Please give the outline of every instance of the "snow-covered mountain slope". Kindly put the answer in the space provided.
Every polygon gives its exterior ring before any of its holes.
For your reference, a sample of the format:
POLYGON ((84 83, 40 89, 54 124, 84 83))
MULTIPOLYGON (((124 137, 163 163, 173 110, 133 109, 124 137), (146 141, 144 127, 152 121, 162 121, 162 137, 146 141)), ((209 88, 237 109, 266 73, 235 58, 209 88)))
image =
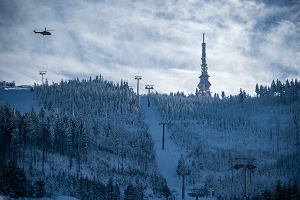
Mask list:
POLYGON ((292 104, 284 104, 273 101, 271 97, 269 100, 249 97, 242 102, 239 101, 239 97, 232 97, 221 100, 217 98, 213 98, 209 99, 195 96, 185 96, 180 94, 174 95, 163 95, 157 94, 155 98, 161 118, 169 121, 168 130, 174 143, 181 147, 183 151, 187 151, 186 160, 189 164, 191 170, 191 174, 188 178, 188 182, 187 187, 191 189, 196 188, 210 188, 214 191, 215 195, 224 198, 229 198, 235 196, 242 196, 244 188, 243 170, 235 170, 233 167, 237 164, 253 164, 257 168, 247 172, 247 178, 248 192, 251 194, 260 194, 264 189, 273 187, 278 180, 287 183, 300 180, 300 173, 299 169, 300 159, 299 152, 299 101, 292 104))
MULTIPOLYGON (((162 149, 162 145, 163 129, 161 122, 168 123, 166 120, 163 120, 158 112, 158 108, 156 104, 152 104, 149 108, 148 105, 148 101, 147 96, 141 96, 141 105, 143 109, 145 116, 145 121, 148 126, 154 142, 155 155, 159 170, 162 176, 166 179, 168 186, 171 191, 173 198, 181 198, 182 192, 182 177, 178 175, 176 171, 179 160, 181 156, 185 157, 188 153, 187 149, 183 148, 179 145, 174 143, 176 141, 172 139, 172 135, 166 124, 165 128, 164 143, 164 149, 162 149)), ((195 198, 188 195, 191 191, 191 187, 185 190, 185 199, 192 199, 195 198)), ((212 200, 216 198, 203 197, 198 199, 212 200)))
POLYGON ((164 151, 162 148, 162 126, 158 123, 162 122, 160 117, 157 111, 157 106, 152 105, 151 107, 148 107, 147 101, 147 97, 143 96, 141 99, 141 104, 143 108, 145 115, 145 121, 148 126, 154 142, 155 155, 156 159, 161 175, 165 178, 170 189, 179 193, 181 192, 181 184, 180 177, 176 173, 176 169, 178 160, 181 154, 184 154, 184 150, 182 150, 179 146, 175 145, 173 141, 170 138, 170 134, 167 130, 165 133, 165 142, 164 151))
MULTIPOLYGON (((127 195, 136 195, 136 199, 143 199, 143 192, 150 199, 159 199, 167 197, 171 192, 174 198, 181 198, 182 177, 176 173, 187 172, 186 181, 185 199, 194 199, 190 195, 199 192, 203 195, 221 199, 229 199, 244 196, 244 173, 242 169, 236 171, 234 167, 253 166, 257 168, 246 171, 247 192, 252 196, 259 194, 265 189, 273 187, 276 181, 280 180, 291 188, 289 183, 300 181, 300 155, 299 148, 300 102, 294 100, 300 98, 289 89, 267 96, 256 97, 238 96, 206 98, 192 95, 186 96, 182 93, 167 95, 155 94, 151 99, 151 107, 147 107, 147 96, 141 96, 141 107, 137 103, 137 96, 129 88, 126 82, 115 84, 105 80, 101 76, 94 79, 64 81, 50 85, 34 86, 33 91, 12 89, 0 91, 1 102, 0 111, 0 190, 9 195, 13 187, 19 184, 32 196, 57 194, 86 199, 118 199, 127 195), (162 149, 162 121, 166 122, 165 131, 165 150, 162 149), (3 173, 17 179, 4 184, 3 173), (6 102, 22 113, 2 104, 6 102), (186 165, 190 168, 186 172, 186 165), (119 194, 124 191, 124 196, 119 194), (44 185, 45 191, 41 190, 44 185)), ((12 191, 11 196, 17 196, 12 191)))
MULTIPOLYGON (((34 88, 34 92, 40 104, 53 114, 72 116, 82 122, 83 126, 87 133, 87 156, 85 162, 86 166, 84 167, 85 171, 90 171, 86 175, 90 177, 99 176, 99 173, 109 177, 115 172, 120 174, 131 173, 148 177, 152 174, 156 173, 153 150, 153 144, 144 122, 142 113, 136 105, 134 93, 130 91, 127 83, 115 84, 105 80, 100 76, 93 80, 71 80, 52 85, 46 85, 34 88), (99 169, 97 165, 102 162, 104 166, 99 169), (103 169, 106 164, 108 169, 103 169)), ((60 155, 64 152, 60 150, 60 155)))
POLYGON ((30 87, 20 89, 17 87, 12 87, 14 88, 4 89, 0 89, 0 102, 4 104, 9 104, 22 112, 27 112, 31 110, 33 108, 36 110, 38 110, 38 102, 34 100, 34 94, 30 87))
POLYGON ((160 193, 162 179, 156 163, 152 139, 145 122, 143 113, 136 104, 135 95, 129 88, 126 82, 115 84, 104 80, 101 76, 94 79, 80 81, 78 80, 63 81, 59 84, 35 86, 32 91, 15 90, 3 91, 2 99, 18 110, 22 108, 23 114, 6 107, 1 107, 1 116, 7 123, 4 128, 9 130, 5 135, 1 135, 1 146, 6 148, 1 148, 0 156, 4 164, 14 163, 20 168, 24 169, 27 176, 33 183, 39 180, 43 180, 45 184, 46 193, 55 193, 78 197, 84 193, 78 191, 81 187, 80 182, 87 181, 91 188, 96 187, 94 195, 101 191, 102 183, 106 184, 111 177, 115 185, 116 183, 122 192, 130 184, 142 191, 154 190, 150 193, 160 193), (36 112, 30 108, 32 104, 40 106, 36 112), (9 155, 4 152, 14 152, 9 155))

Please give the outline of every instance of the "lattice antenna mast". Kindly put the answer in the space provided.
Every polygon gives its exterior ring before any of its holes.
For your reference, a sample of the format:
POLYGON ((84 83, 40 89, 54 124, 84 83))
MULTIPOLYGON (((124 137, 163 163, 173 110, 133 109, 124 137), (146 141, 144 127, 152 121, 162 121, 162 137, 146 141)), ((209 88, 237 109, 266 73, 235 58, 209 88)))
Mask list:
POLYGON ((142 76, 135 76, 135 80, 137 80, 137 101, 138 105, 140 105, 139 102, 140 102, 139 95, 139 82, 142 78, 142 76))
POLYGON ((42 85, 44 85, 44 74, 45 76, 47 71, 39 71, 39 75, 41 75, 42 79, 42 85))
POLYGON ((200 94, 208 96, 210 95, 210 89, 209 89, 211 85, 208 79, 209 79, 207 63, 206 62, 206 44, 204 38, 204 32, 203 34, 202 50, 202 54, 201 61, 202 61, 201 68, 201 75, 199 76, 200 80, 198 86, 200 93, 200 94))
POLYGON ((203 32, 203 36, 202 51, 202 59, 201 57, 202 62, 201 67, 201 71, 203 75, 207 75, 207 70, 206 55, 206 44, 204 40, 204 34, 203 32))
POLYGON ((155 85, 145 85, 145 89, 149 90, 148 91, 148 107, 150 107, 150 91, 155 88, 152 87, 155 85))

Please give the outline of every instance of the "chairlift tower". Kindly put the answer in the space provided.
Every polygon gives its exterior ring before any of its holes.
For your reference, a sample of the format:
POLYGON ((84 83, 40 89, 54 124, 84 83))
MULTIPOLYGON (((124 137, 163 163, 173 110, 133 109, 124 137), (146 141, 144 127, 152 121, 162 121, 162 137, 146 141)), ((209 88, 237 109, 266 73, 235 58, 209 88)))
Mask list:
POLYGON ((45 76, 47 71, 39 71, 39 75, 43 76, 42 77, 42 85, 44 85, 44 74, 45 76))
POLYGON ((177 174, 181 176, 182 176, 182 199, 185 199, 185 176, 190 175, 191 172, 190 169, 185 170, 187 171, 181 172, 180 173, 177 169, 177 174))
POLYGON ((247 193, 247 171, 250 171, 255 169, 257 167, 253 164, 254 160, 253 158, 236 158, 237 163, 233 168, 237 170, 242 169, 244 173, 244 200, 248 200, 249 198, 249 197, 247 193))
POLYGON ((139 107, 139 82, 142 78, 142 76, 135 76, 135 80, 137 80, 137 101, 139 107))
POLYGON ((149 90, 148 91, 148 107, 150 107, 150 90, 154 89, 153 86, 155 85, 145 85, 145 89, 149 90))
POLYGON ((194 197, 195 197, 196 200, 200 199, 198 198, 200 197, 204 197, 206 193, 205 189, 201 188, 194 188, 194 190, 193 188, 189 194, 189 196, 194 197))
POLYGON ((169 124, 168 123, 167 121, 163 121, 159 123, 160 126, 161 124, 163 128, 162 141, 162 150, 164 150, 165 146, 165 125, 169 124))

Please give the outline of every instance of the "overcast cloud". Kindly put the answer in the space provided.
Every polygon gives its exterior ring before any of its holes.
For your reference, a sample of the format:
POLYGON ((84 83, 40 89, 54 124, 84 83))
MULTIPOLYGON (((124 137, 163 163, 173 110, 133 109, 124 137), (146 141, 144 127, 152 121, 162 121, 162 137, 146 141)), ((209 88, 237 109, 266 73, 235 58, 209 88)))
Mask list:
POLYGON ((224 90, 228 94, 237 94, 240 87, 253 94, 256 83, 269 84, 274 79, 300 78, 300 7, 297 1, 270 1, 214 0, 210 1, 202 0, 105 0, 101 1, 41 0, 0 0, 0 79, 8 81, 15 80, 17 84, 32 84, 40 81, 39 70, 46 69, 48 82, 56 82, 62 79, 85 78, 89 76, 94 76, 101 73, 106 79, 115 81, 128 80, 130 85, 135 86, 134 75, 143 75, 142 84, 154 84, 157 92, 183 91, 189 93, 194 92, 199 80, 201 59, 201 51, 202 33, 206 34, 208 72, 210 76, 211 91, 219 93, 224 90), (45 27, 55 30, 50 37, 34 34, 33 30, 41 30, 45 27))

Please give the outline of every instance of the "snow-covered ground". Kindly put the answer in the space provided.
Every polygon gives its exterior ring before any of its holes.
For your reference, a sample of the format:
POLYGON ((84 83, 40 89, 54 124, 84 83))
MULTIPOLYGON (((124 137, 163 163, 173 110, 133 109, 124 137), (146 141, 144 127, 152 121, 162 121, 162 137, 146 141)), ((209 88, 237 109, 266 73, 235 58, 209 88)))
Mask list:
MULTIPOLYGON (((125 188, 131 183, 136 185, 136 182, 144 188, 151 189, 152 184, 150 177, 152 174, 159 175, 154 158, 153 145, 150 137, 142 118, 136 113, 141 112, 135 107, 135 112, 126 110, 130 98, 126 96, 129 100, 127 101, 122 101, 123 97, 117 97, 121 100, 116 99, 112 92, 119 94, 125 90, 111 86, 109 83, 97 81, 98 84, 108 86, 104 88, 99 88, 95 81, 91 84, 94 88, 98 92, 96 96, 102 99, 92 100, 82 103, 89 105, 91 110, 89 114, 101 106, 107 111, 111 112, 115 116, 108 122, 106 116, 99 115, 103 112, 96 113, 92 116, 98 117, 97 127, 93 131, 88 131, 89 135, 89 144, 85 158, 80 164, 80 173, 78 169, 78 164, 67 155, 57 151, 47 152, 46 160, 43 166, 42 161, 43 154, 40 148, 34 148, 33 157, 28 150, 24 150, 25 159, 21 161, 19 165, 25 169, 26 175, 30 174, 30 181, 34 181, 42 179, 45 183, 45 190, 50 193, 72 195, 70 191, 75 189, 64 180, 73 180, 77 177, 83 177, 92 180, 96 180, 106 185, 109 178, 113 178, 114 183, 118 184, 122 195, 125 188), (122 105, 122 111, 123 115, 117 115, 118 109, 111 104, 113 100, 118 101, 118 105, 122 105), (64 174, 65 179, 58 179, 64 174), (103 98, 107 98, 106 102, 103 98), (114 120, 118 120, 117 124, 114 120)), ((24 113, 29 111, 34 107, 35 111, 39 112, 38 104, 45 104, 46 99, 51 101, 54 95, 57 94, 54 102, 64 102, 61 104, 55 104, 57 112, 56 118, 49 114, 49 120, 52 125, 60 120, 63 121, 59 111, 63 113, 67 106, 63 106, 67 100, 63 98, 64 94, 54 91, 52 96, 48 94, 51 92, 44 91, 43 98, 38 98, 39 90, 21 89, 11 88, 8 90, 4 89, 0 89, 0 104, 9 104, 11 107, 24 113)), ((95 119, 86 117, 86 123, 91 124, 96 124, 95 119)), ((76 98, 82 100, 82 95, 77 94, 76 98)), ((64 130, 63 126, 59 123, 59 129, 64 130)), ((40 134, 42 132, 37 129, 34 133, 40 134)), ((49 128, 51 134, 55 134, 53 130, 49 128)), ((96 95, 89 93, 86 96, 96 95)), ((79 90, 78 85, 76 85, 76 90, 79 90)), ((56 138, 51 136, 51 141, 56 138)), ((40 123, 36 122, 36 128, 40 123)), ((67 138, 66 133, 62 137, 67 138)), ((82 91, 86 88, 81 87, 82 91)), ((66 148, 67 145, 62 145, 66 148)), ((63 140, 61 138, 57 141, 63 140)))
MULTIPOLYGON (((182 180, 180 176, 176 174, 176 170, 178 163, 178 161, 181 155, 185 155, 187 153, 183 149, 176 145, 170 138, 170 133, 167 128, 167 125, 165 128, 165 143, 164 150, 162 150, 162 125, 159 125, 161 119, 156 106, 152 104, 150 107, 148 107, 147 96, 141 96, 141 105, 145 114, 145 120, 148 126, 154 142, 155 153, 156 159, 161 175, 166 179, 168 186, 172 192, 176 199, 181 199, 182 180)), ((188 189, 185 192, 185 199, 195 199, 188 196, 188 189)), ((207 200, 208 198, 203 198, 207 200)))
MULTIPOLYGON (((285 105, 265 105, 258 102, 248 103, 242 111, 238 103, 226 108, 226 104, 215 104, 219 109, 212 109, 212 107, 195 107, 196 111, 200 110, 204 117, 196 115, 187 108, 181 109, 185 105, 189 104, 188 100, 180 101, 176 98, 167 103, 169 110, 159 110, 160 104, 156 105, 152 103, 150 109, 147 104, 147 96, 141 96, 141 107, 145 116, 145 121, 141 123, 147 133, 146 123, 153 140, 155 157, 157 165, 152 162, 156 173, 157 166, 161 175, 166 179, 168 187, 176 199, 181 199, 182 178, 176 172, 179 158, 182 154, 191 169, 191 176, 186 177, 186 184, 185 199, 195 199, 189 196, 190 190, 195 187, 202 187, 207 183, 215 185, 214 190, 214 196, 236 192, 237 195, 242 194, 243 186, 241 180, 241 173, 237 171, 233 172, 232 165, 236 162, 235 158, 245 155, 255 158, 255 163, 257 167, 252 175, 252 180, 256 180, 257 185, 251 184, 253 193, 258 191, 258 187, 265 188, 270 187, 268 179, 274 178, 274 174, 278 176, 284 171, 286 177, 293 177, 284 169, 291 166, 290 172, 295 164, 299 162, 299 158, 296 154, 295 147, 296 139, 293 135, 292 116, 289 108, 285 105), (162 127, 160 123, 163 116, 171 120, 171 125, 165 127, 165 149, 162 151, 162 127), (221 111, 217 115, 203 115, 211 112, 221 111), (192 114, 185 116, 188 111, 192 114)), ((140 172, 147 171, 144 165, 135 162, 136 157, 129 157, 124 159, 112 151, 108 151, 104 148, 98 149, 102 144, 93 143, 93 148, 89 149, 87 160, 82 165, 81 174, 89 178, 100 177, 102 181, 107 182, 108 178, 115 175, 115 171, 119 172, 120 162, 124 166, 124 170, 133 168, 140 172)), ((6 103, 23 112, 30 111, 33 107, 37 112, 39 108, 33 92, 29 89, 12 89, 6 90, 0 90, 0 104, 6 103)), ((70 171, 68 157, 53 153, 49 153, 45 165, 46 174, 52 174, 56 175, 61 171, 76 175, 77 171, 75 165, 70 171)), ((125 123, 114 129, 116 133, 123 133, 126 135, 111 135, 111 142, 117 138, 126 138, 136 129, 125 128, 125 123), (117 130, 122 129, 131 130, 127 132, 117 130)), ((134 179, 134 174, 127 177, 114 178, 118 183, 122 179, 121 190, 134 179)), ((38 149, 36 156, 39 160, 33 167, 41 176, 41 163, 42 153, 38 149)), ((76 200, 75 198, 62 196, 44 199, 76 200)), ((98 134, 93 135, 95 141, 101 140, 98 134)), ((146 149, 144 143, 140 149, 146 149)), ((0 196, 0 200, 9 198, 0 196)), ((111 122, 109 127, 115 123, 111 122)), ((137 133, 136 137, 141 138, 137 133)), ((297 169, 292 172, 297 173, 297 169)), ((127 143, 132 145, 131 141, 127 143)), ((152 154, 152 142, 151 149, 152 154)))
POLYGON ((177 164, 181 154, 182 154, 181 149, 172 142, 169 138, 169 133, 165 127, 165 148, 166 149, 162 150, 162 125, 158 125, 161 121, 160 117, 156 110, 156 106, 152 105, 149 108, 147 102, 147 96, 143 96, 141 99, 141 104, 145 114, 146 123, 147 123, 151 134, 154 141, 155 147, 156 158, 159 169, 163 177, 166 177, 167 183, 171 190, 176 189, 179 193, 181 186, 180 177, 176 174, 176 170, 177 164))
POLYGON ((33 107, 37 112, 39 108, 36 101, 34 100, 33 93, 30 88, 24 88, 20 89, 16 88, 12 88, 8 89, 0 89, 0 103, 8 104, 22 112, 26 112, 31 110, 32 108, 33 107))
POLYGON ((268 101, 263 101, 264 99, 249 97, 242 108, 237 100, 219 100, 208 103, 201 102, 199 98, 191 96, 169 95, 164 95, 156 94, 154 101, 157 105, 159 115, 170 121, 169 132, 174 143, 187 151, 186 158, 191 170, 191 175, 187 177, 187 186, 191 186, 197 188, 206 187, 211 188, 215 196, 224 198, 233 198, 233 196, 243 196, 244 188, 241 170, 234 170, 233 166, 240 163, 253 163, 256 167, 248 176, 248 190, 249 194, 254 195, 260 194, 266 188, 274 188, 275 183, 279 180, 285 183, 299 180, 299 163, 299 149, 297 145, 298 137, 297 132, 299 123, 295 121, 299 115, 299 103, 289 104, 279 103, 277 99, 268 99, 268 101))

